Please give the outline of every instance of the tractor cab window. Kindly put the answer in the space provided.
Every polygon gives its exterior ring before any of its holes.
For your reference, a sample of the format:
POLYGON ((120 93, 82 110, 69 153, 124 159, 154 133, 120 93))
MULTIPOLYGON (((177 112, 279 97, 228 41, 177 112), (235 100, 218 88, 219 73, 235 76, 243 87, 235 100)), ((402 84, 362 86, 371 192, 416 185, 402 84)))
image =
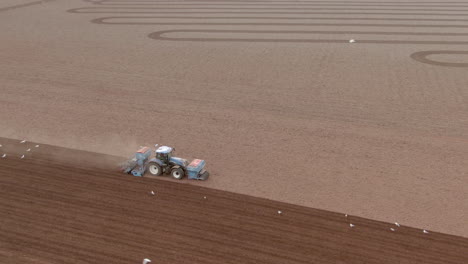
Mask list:
POLYGON ((167 154, 163 153, 157 153, 156 157, 161 160, 166 160, 167 158, 167 154))
POLYGON ((171 153, 157 153, 156 156, 156 158, 166 163, 170 161, 169 160, 171 157, 171 153))

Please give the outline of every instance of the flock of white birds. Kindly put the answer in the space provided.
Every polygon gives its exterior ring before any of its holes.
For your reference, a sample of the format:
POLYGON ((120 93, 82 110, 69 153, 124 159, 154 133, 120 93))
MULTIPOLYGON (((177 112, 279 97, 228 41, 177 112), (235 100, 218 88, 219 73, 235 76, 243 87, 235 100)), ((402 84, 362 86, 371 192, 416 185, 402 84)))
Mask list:
MULTIPOLYGON (((23 159, 27 156, 24 154, 20 156, 20 159, 23 159)), ((0 157, 5 158, 7 157, 7 154, 5 153, 0 157)), ((23 144, 27 142, 26 140, 23 140, 19 143, 22 144, 23 144)), ((25 151, 28 152, 32 151, 31 150, 31 148, 29 148, 25 151)), ((0 144, 0 148, 4 147, 2 146, 4 145, 0 144)), ((38 146, 40 145, 35 145, 36 148, 40 147, 38 146)))
MULTIPOLYGON (((153 196, 156 194, 153 190, 152 190, 148 193, 153 196)), ((355 224, 351 223, 349 223, 350 228, 354 228, 355 226, 355 224)), ((282 215, 283 213, 283 211, 279 210, 277 212, 278 215, 282 215)), ((396 227, 401 227, 401 225, 397 222, 394 223, 396 227)), ((396 229, 392 227, 389 229, 393 232, 394 232, 398 229, 396 229)), ((427 234, 430 232, 428 231, 424 229, 425 230, 422 230, 423 233, 427 234)), ((348 214, 344 214, 345 218, 348 218, 348 214)), ((206 195, 205 197, 204 195, 203 199, 207 199, 206 195)))

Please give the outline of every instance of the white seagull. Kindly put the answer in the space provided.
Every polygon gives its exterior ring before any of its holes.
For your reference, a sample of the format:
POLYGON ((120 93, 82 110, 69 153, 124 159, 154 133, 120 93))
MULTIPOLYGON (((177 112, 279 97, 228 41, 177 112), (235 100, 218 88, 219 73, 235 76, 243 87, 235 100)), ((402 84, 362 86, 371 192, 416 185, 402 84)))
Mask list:
POLYGON ((205 197, 204 195, 204 199, 207 199, 206 195, 205 197))
POLYGON ((37 148, 40 146, 38 145, 34 146, 37 148))
POLYGON ((395 230, 394 228, 390 228, 390 229, 393 233, 395 230))
POLYGON ((278 210, 278 214, 281 215, 282 213, 282 211, 278 210))
POLYGON ((24 155, 22 155, 21 158, 22 159, 26 156, 24 155))
POLYGON ((8 154, 3 154, 2 158, 5 158, 7 155, 8 154))
POLYGON ((27 152, 31 151, 31 149, 28 149, 27 152))
POLYGON ((397 222, 395 222, 395 225, 399 227, 400 227, 400 224, 397 222))
POLYGON ((151 194, 154 195, 155 195, 154 191, 151 191, 151 194))
POLYGON ((346 219, 348 216, 346 213, 345 215, 346 219))
POLYGON ((147 264, 151 263, 151 260, 147 258, 144 259, 142 264, 147 264))
POLYGON ((352 228, 356 225, 349 223, 351 224, 349 224, 351 228, 352 228))
POLYGON ((0 146, 1 147, 2 147, 1 143, 0 146))
POLYGON ((26 142, 26 140, 24 140, 20 142, 21 144, 26 142))
POLYGON ((423 230, 423 233, 428 234, 429 232, 427 230, 423 230))
POLYGON ((350 39, 349 42, 350 43, 355 43, 355 40, 354 39, 350 39))

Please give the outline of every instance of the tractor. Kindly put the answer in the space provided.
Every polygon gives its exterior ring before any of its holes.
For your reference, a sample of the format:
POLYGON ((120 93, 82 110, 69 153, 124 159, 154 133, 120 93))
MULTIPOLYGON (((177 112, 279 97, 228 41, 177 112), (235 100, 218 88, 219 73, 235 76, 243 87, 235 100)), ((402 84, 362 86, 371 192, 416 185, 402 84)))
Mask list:
POLYGON ((187 174, 188 179, 205 180, 209 177, 209 173, 204 168, 206 164, 205 160, 195 159, 189 163, 186 159, 175 157, 173 156, 174 148, 166 146, 160 146, 156 145, 155 157, 151 158, 152 150, 146 146, 137 151, 134 157, 121 165, 121 171, 136 176, 142 177, 147 170, 153 176, 170 175, 175 179, 180 180, 187 174))

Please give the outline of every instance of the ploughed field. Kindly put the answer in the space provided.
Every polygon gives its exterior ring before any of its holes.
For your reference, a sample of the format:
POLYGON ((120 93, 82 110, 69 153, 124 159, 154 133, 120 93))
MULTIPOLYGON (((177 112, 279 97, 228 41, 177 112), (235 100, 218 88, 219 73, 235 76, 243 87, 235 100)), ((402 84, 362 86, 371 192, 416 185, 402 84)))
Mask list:
POLYGON ((0 160, 0 263, 46 263, 50 264, 83 263, 140 263, 146 257, 157 263, 227 263, 266 263, 270 264, 305 263, 466 263, 468 239, 434 232, 424 233, 419 229, 371 220, 351 215, 320 210, 176 182, 130 176, 116 172, 114 167, 121 159, 117 157, 44 145, 27 142, 21 144, 17 141, 1 139, 2 148, 10 154, 0 160))
MULTIPOLYGON (((468 87, 467 69, 468 55, 468 1, 416 0, 251 1, 51 0, 4 0, 0 5, 0 136, 120 156, 129 156, 141 145, 161 144, 175 147, 177 157, 205 159, 211 174, 210 181, 191 184, 393 223, 468 237, 468 87)), ((11 180, 27 180, 7 173, 11 180)), ((55 173, 51 177, 70 177, 55 173)))

